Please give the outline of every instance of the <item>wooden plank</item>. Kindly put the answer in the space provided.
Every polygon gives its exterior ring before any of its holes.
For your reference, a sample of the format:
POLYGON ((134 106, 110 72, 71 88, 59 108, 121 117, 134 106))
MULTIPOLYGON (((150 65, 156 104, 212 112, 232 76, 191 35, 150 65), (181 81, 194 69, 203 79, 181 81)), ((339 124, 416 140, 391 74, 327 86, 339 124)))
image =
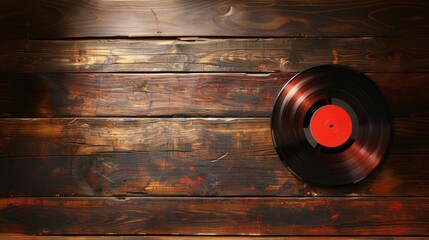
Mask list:
POLYGON ((321 188, 308 185, 294 177, 282 164, 280 160, 274 155, 265 156, 223 157, 225 162, 215 163, 216 159, 208 159, 204 157, 189 157, 185 159, 176 159, 166 154, 145 154, 99 154, 88 156, 29 157, 0 159, 2 165, 0 178, 1 196, 9 197, 14 196, 93 196, 429 196, 427 172, 428 165, 427 160, 428 156, 415 156, 411 155, 388 157, 380 168, 361 183, 354 185, 338 188, 321 188))
POLYGON ((358 38, 319 38, 231 39, 204 39, 198 38, 166 40, 132 40, 128 39, 92 40, 0 40, 0 72, 138 72, 274 72, 278 71, 289 72, 298 72, 310 66, 333 63, 351 66, 365 72, 427 72, 429 63, 428 38, 383 38, 362 37, 358 38))
POLYGON ((109 236, 46 236, 48 235, 39 236, 19 234, 0 234, 0 238, 3 240, 22 239, 23 240, 46 240, 44 239, 53 240, 91 240, 95 239, 100 240, 117 240, 115 239, 125 240, 188 240, 186 239, 194 240, 194 239, 211 240, 230 239, 235 240, 313 240, 317 239, 324 240, 328 240, 332 239, 337 240, 359 240, 363 239, 370 240, 392 240, 399 239, 403 240, 420 239, 425 239, 425 237, 421 237, 413 236, 415 237, 395 236, 334 236, 300 236, 268 236, 270 237, 262 236, 191 236, 147 236, 143 235, 137 236, 125 236, 121 235, 109 236))
POLYGON ((429 198, 266 198, 169 198, 127 198, 123 199, 105 198, 6 198, 0 200, 0 232, 49 235, 54 234, 161 234, 230 235, 256 234, 271 235, 414 235, 429 235, 429 198))
MULTIPOLYGON (((7 117, 68 117, 91 116, 171 116, 250 117, 269 117, 277 95, 285 83, 295 74, 293 73, 251 74, 227 74, 223 73, 201 74, 63 74, 0 74, 0 116, 7 117)), ((387 73, 366 74, 372 78, 386 96, 394 117, 429 116, 427 104, 429 100, 429 74, 411 74, 405 73, 387 74, 387 73)))
POLYGON ((395 119, 392 145, 383 165, 365 181, 355 185, 339 188, 326 189, 307 185, 294 177, 283 165, 277 156, 271 140, 269 122, 268 118, 242 119, 227 118, 215 119, 154 118, 144 119, 126 118, 100 119, 73 118, 69 119, 0 119, 0 196, 137 196, 141 195, 210 196, 429 196, 427 170, 429 166, 428 155, 428 132, 429 122, 427 118, 413 118, 395 119))
POLYGON ((1 0, 0 38, 54 38, 124 36, 128 37, 145 36, 278 36, 389 36, 407 35, 412 36, 420 35, 428 36, 426 29, 429 23, 429 4, 423 0, 400 0, 396 1, 380 0, 374 0, 362 2, 351 2, 325 0, 308 2, 290 0, 284 1, 278 0, 274 1, 264 0, 256 2, 224 0, 208 1, 186 1, 178 2, 173 0, 161 1, 146 1, 142 3, 134 0, 120 1, 77 1, 65 0, 53 1, 31 0, 25 1, 1 0))

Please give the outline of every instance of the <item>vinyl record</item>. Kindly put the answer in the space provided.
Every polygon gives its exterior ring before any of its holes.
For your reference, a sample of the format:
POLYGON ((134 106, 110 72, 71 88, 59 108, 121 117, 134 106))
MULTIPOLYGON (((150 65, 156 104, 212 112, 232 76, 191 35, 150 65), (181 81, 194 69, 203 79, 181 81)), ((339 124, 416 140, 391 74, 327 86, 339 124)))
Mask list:
POLYGON ((283 87, 276 100, 271 117, 271 127, 273 142, 279 157, 291 172, 299 178, 311 184, 323 186, 339 186, 357 182, 368 176, 380 163, 389 145, 391 133, 391 119, 387 104, 381 92, 371 80, 360 72, 343 66, 333 65, 324 65, 311 68, 297 74, 283 87))

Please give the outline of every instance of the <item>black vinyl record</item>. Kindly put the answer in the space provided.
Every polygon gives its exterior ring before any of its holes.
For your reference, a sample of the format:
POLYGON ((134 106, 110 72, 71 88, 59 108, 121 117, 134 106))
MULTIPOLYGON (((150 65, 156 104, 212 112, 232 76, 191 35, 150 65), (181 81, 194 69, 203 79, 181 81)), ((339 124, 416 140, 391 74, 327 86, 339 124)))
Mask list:
POLYGON ((355 70, 343 66, 333 65, 324 65, 308 69, 297 74, 288 81, 279 94, 275 103, 271 117, 271 127, 273 142, 280 159, 295 176, 311 184, 323 186, 340 186, 360 181, 370 174, 380 163, 389 145, 391 134, 391 119, 387 104, 381 92, 371 80, 363 74, 355 70))

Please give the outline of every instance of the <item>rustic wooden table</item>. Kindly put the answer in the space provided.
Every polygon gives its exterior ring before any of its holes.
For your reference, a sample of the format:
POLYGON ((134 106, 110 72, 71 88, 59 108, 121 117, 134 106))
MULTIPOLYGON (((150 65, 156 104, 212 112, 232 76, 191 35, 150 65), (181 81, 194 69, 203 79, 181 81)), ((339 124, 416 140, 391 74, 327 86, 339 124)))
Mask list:
MULTIPOLYGON (((424 0, 386 0, 350 1, 336 0, 184 1, 156 1, 0 0, 0 238, 43 239, 48 235, 55 239, 109 239, 114 237, 100 235, 124 235, 122 239, 134 239, 136 235, 148 235, 145 239, 182 239, 175 235, 206 235, 205 239, 214 239, 208 235, 266 235, 266 239, 278 239, 274 236, 319 237, 341 236, 345 238, 401 236, 414 237, 429 235, 429 114, 429 2, 424 0), (393 115, 393 140, 383 165, 366 180, 356 185, 336 188, 321 188, 308 185, 295 178, 282 164, 273 147, 270 130, 270 113, 277 94, 290 77, 307 67, 328 63, 348 65, 364 72, 375 81, 387 98, 393 115)), ((242 236, 237 238, 252 239, 256 236, 242 236)))

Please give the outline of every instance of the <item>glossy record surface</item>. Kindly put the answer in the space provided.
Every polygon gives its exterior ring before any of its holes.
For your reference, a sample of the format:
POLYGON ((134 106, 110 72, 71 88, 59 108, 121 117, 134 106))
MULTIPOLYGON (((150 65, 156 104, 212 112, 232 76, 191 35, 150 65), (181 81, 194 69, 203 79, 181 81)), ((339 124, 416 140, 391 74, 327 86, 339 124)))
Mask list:
POLYGON ((279 94, 274 106, 271 118, 271 127, 273 140, 277 153, 285 165, 299 178, 311 184, 326 186, 339 186, 358 182, 370 174, 380 163, 389 145, 391 133, 391 119, 387 105, 382 93, 368 77, 352 69, 336 65, 324 65, 308 69, 294 76, 284 87, 279 94), (316 111, 325 105, 336 105, 346 110, 352 119, 352 135, 342 146, 332 148, 321 145, 314 138, 309 130, 309 122, 316 111))

